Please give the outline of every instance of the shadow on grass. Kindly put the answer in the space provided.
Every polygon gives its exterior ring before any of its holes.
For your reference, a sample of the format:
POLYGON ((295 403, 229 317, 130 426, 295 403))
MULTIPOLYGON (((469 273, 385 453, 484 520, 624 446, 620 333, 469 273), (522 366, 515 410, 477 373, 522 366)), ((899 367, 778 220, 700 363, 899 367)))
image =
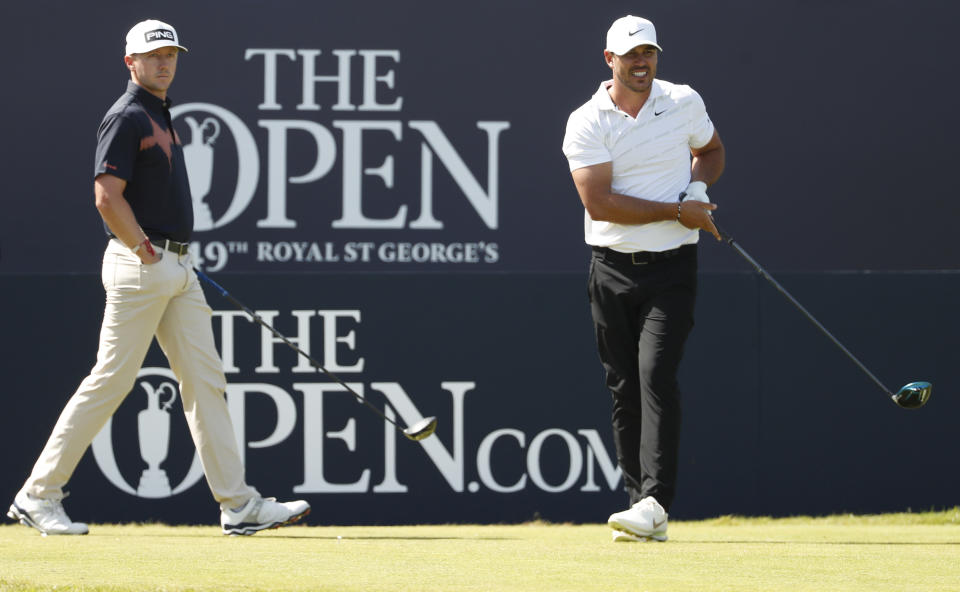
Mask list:
MULTIPOLYGON (((283 532, 261 531, 252 535, 230 535, 198 533, 139 533, 130 536, 149 538, 207 538, 272 540, 279 539, 298 540, 367 541, 438 541, 443 540, 466 541, 499 541, 522 540, 518 537, 488 536, 424 536, 410 535, 406 536, 396 535, 361 535, 341 536, 325 534, 321 535, 317 534, 297 533, 296 528, 292 529, 287 528, 283 532)), ((117 534, 110 534, 112 538, 117 534)))
POLYGON ((925 542, 921 541, 802 541, 768 540, 761 541, 755 540, 724 540, 720 541, 716 540, 671 540, 669 544, 714 544, 723 545, 727 544, 748 545, 784 544, 797 545, 876 545, 931 546, 955 546, 960 545, 960 541, 925 542))

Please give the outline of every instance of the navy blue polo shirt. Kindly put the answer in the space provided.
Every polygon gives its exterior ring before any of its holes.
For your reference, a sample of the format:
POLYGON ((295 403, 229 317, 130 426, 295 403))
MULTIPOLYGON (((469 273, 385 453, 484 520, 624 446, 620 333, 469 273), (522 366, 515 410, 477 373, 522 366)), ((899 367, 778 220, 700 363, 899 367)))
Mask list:
MULTIPOLYGON (((189 242, 193 226, 193 214, 191 197, 181 143, 172 125, 169 112, 170 100, 163 101, 130 80, 125 92, 106 113, 99 127, 96 154, 95 177, 105 173, 127 180, 124 195, 142 229, 151 240, 168 239, 180 242, 189 242)), ((105 224, 107 235, 114 236, 105 224)))

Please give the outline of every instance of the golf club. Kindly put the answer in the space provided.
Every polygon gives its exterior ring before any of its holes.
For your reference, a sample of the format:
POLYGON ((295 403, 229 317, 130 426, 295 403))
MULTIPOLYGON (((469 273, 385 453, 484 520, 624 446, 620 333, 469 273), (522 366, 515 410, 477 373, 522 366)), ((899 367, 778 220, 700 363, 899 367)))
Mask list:
POLYGON ((714 218, 714 223, 723 240, 732 247, 763 277, 768 281, 800 311, 851 360, 899 406, 906 409, 914 409, 924 406, 930 397, 933 384, 923 381, 912 382, 902 387, 895 393, 891 392, 874 374, 835 337, 784 288, 728 234, 721 229, 714 218))
POLYGON ((387 416, 379 409, 351 388, 339 378, 324 368, 312 357, 267 323, 250 309, 231 295, 230 293, 199 269, 193 268, 196 274, 232 303, 244 312, 254 321, 267 329, 302 356, 306 357, 312 364, 316 368, 343 387, 365 405, 383 419, 393 425, 407 438, 414 441, 422 440, 433 434, 437 426, 437 418, 432 416, 424 418, 405 428, 395 421, 387 416))

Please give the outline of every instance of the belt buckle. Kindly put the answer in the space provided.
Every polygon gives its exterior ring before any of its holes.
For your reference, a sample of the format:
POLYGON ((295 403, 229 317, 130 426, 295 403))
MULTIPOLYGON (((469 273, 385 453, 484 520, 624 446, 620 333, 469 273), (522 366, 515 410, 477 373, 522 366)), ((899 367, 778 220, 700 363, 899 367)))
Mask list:
POLYGON ((169 251, 176 253, 178 256, 182 256, 187 251, 188 247, 187 243, 178 243, 169 239, 165 239, 164 248, 169 251))
POLYGON ((646 258, 646 251, 637 251, 635 252, 631 252, 631 261, 633 265, 647 265, 650 261, 647 259, 638 260, 637 256, 642 254, 646 258))

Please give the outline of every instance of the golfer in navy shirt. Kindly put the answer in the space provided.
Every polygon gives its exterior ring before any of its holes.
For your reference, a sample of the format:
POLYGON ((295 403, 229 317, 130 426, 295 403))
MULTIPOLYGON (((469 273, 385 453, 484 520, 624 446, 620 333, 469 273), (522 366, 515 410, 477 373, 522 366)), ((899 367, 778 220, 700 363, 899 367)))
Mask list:
POLYGON ((96 364, 66 405, 30 475, 10 507, 7 515, 46 534, 87 534, 88 525, 71 521, 62 507, 64 488, 88 446, 133 387, 154 335, 179 382, 187 422, 214 499, 219 503, 223 534, 248 534, 294 522, 311 511, 307 501, 279 502, 262 496, 245 481, 244 469, 225 399, 226 381, 220 357, 216 351, 211 322, 211 313, 192 267, 188 246, 193 225, 192 205, 181 144, 171 122, 167 92, 175 76, 179 57, 185 51, 173 27, 155 19, 137 23, 127 34, 125 62, 131 77, 125 92, 108 111, 100 125, 94 175, 95 202, 109 237, 103 261, 102 274, 106 303, 96 364))

